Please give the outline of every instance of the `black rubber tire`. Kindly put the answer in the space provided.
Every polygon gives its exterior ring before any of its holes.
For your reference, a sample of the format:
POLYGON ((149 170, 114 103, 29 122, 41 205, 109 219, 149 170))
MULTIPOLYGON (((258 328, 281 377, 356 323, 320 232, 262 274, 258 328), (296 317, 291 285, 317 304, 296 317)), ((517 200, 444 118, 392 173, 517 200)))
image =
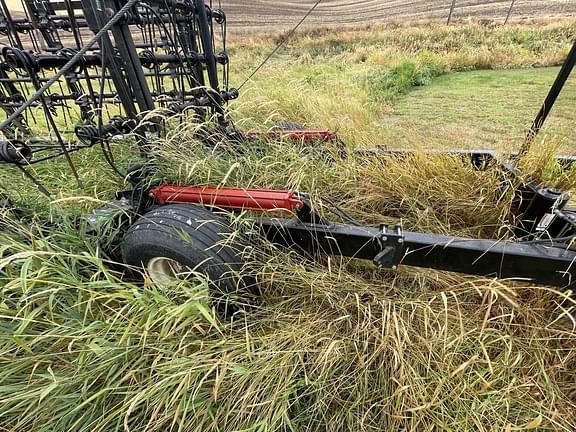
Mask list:
POLYGON ((231 241, 234 231, 224 219, 202 206, 190 204, 164 205, 150 211, 137 220, 127 231, 121 242, 121 252, 124 263, 136 267, 146 267, 151 259, 158 257, 166 257, 207 276, 210 281, 211 298, 220 316, 228 317, 238 310, 238 297, 253 291, 254 283, 252 278, 240 274, 244 264, 240 256, 246 245, 236 237, 231 241))

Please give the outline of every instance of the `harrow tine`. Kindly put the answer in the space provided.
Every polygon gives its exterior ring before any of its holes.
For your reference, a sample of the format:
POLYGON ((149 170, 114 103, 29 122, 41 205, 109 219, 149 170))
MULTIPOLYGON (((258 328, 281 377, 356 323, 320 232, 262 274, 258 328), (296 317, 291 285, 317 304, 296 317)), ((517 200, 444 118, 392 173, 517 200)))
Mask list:
POLYGON ((40 192, 48 198, 50 199, 53 197, 50 193, 43 185, 39 180, 27 171, 24 167, 19 164, 16 164, 16 166, 24 175, 27 178, 38 188, 39 192, 40 192))
POLYGON ((19 35, 15 28, 15 25, 9 9, 5 1, 6 0, 0 0, 0 4, 3 14, 6 19, 8 25, 9 31, 9 36, 10 41, 21 49, 23 48, 23 45, 19 35))
POLYGON ((20 114, 26 110, 26 109, 43 96, 43 94, 67 72, 76 65, 79 60, 100 40, 101 40, 114 24, 122 18, 123 14, 127 12, 138 0, 128 0, 124 7, 120 9, 112 19, 79 51, 59 70, 59 72, 50 79, 41 87, 21 106, 10 117, 0 124, 0 130, 3 130, 7 126, 20 114))

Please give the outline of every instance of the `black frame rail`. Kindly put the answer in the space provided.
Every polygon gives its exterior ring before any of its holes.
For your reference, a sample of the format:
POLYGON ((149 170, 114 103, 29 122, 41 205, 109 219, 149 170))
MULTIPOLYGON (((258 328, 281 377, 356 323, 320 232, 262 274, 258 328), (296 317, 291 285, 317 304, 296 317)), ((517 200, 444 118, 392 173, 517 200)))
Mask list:
POLYGON ((397 228, 392 230, 385 226, 378 228, 360 227, 336 224, 324 225, 312 224, 290 219, 266 219, 259 222, 266 237, 275 244, 292 247, 308 255, 313 255, 319 253, 371 261, 379 267, 394 269, 401 265, 491 277, 528 280, 534 283, 569 288, 574 286, 576 274, 576 251, 546 242, 540 244, 505 241, 470 239, 415 232, 403 232, 397 228))

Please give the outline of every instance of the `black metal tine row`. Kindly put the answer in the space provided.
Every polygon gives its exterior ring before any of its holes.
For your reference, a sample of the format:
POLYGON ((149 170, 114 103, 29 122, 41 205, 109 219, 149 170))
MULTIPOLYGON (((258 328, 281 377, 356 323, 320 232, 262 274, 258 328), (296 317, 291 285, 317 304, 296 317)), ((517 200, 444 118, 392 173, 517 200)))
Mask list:
POLYGON ((146 149, 146 137, 160 133, 166 116, 191 110, 200 122, 216 117, 219 128, 226 129, 230 126, 224 107, 226 102, 237 97, 238 91, 228 88, 229 61, 226 52, 226 16, 222 10, 200 0, 22 0, 20 7, 10 9, 6 0, 0 0, 0 111, 0 162, 17 165, 22 169, 29 165, 62 156, 66 158, 73 173, 78 178, 71 154, 97 144, 107 144, 115 136, 133 133, 142 149, 146 149), (162 108, 162 115, 145 117, 148 113, 162 108), (217 52, 216 44, 223 49, 217 52))

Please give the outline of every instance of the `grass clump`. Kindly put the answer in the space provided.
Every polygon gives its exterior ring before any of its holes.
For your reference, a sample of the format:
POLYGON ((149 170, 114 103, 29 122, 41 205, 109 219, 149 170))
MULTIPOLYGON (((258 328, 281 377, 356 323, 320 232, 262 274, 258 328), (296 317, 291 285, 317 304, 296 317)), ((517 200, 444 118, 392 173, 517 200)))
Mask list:
POLYGON ((368 160, 362 173, 358 196, 355 201, 363 208, 369 209, 373 212, 393 216, 401 220, 407 228, 440 233, 450 233, 465 236, 489 238, 502 235, 501 230, 506 225, 512 196, 509 181, 501 176, 496 168, 489 168, 483 171, 470 170, 470 162, 464 158, 456 158, 440 154, 430 154, 422 152, 405 157, 392 157, 368 160))
POLYGON ((387 70, 373 72, 366 80, 367 90, 372 101, 378 103, 382 103, 394 101, 397 97, 406 93, 414 87, 429 85, 433 78, 437 77, 444 73, 442 65, 437 61, 429 57, 420 62, 408 61, 402 63, 387 70))
POLYGON ((576 167, 572 164, 567 166, 558 160, 558 154, 560 154, 563 147, 562 143, 556 140, 549 140, 545 139, 536 139, 532 145, 529 153, 521 159, 519 168, 526 178, 551 188, 567 191, 574 191, 576 188, 576 167))

